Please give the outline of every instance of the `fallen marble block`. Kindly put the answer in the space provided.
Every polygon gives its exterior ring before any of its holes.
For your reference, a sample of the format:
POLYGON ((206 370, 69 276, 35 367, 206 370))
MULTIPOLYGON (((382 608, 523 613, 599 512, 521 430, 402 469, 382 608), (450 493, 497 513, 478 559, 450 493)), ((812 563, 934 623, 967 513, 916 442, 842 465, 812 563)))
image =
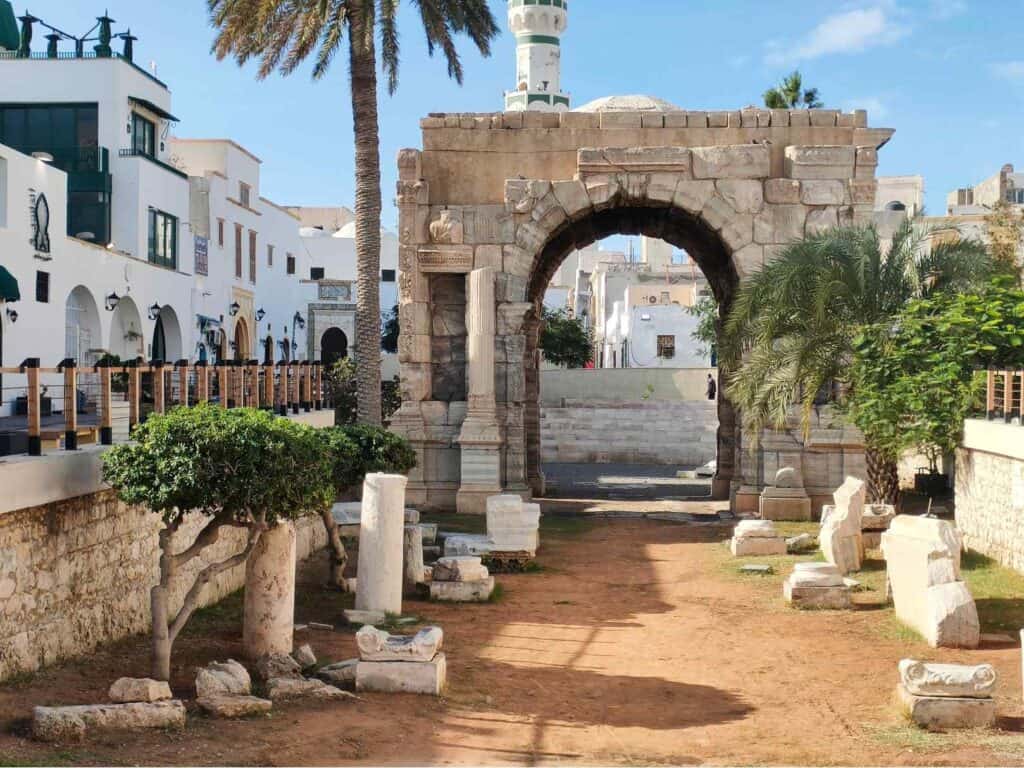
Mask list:
POLYGON ((307 697, 319 699, 351 698, 352 694, 330 685, 319 679, 310 679, 286 677, 271 679, 267 685, 267 695, 273 701, 307 697))
POLYGON ((318 677, 328 684, 343 688, 354 687, 356 676, 356 668, 360 659, 350 659, 322 667, 317 673, 318 677))
POLYGON ((996 719, 996 701, 990 698, 945 697, 937 696, 921 696, 911 693, 901 682, 897 687, 897 697, 907 717, 918 726, 930 730, 943 730, 985 728, 993 726, 996 719))
POLYGON ((453 534, 444 538, 444 547, 443 551, 445 557, 469 556, 480 556, 488 554, 495 550, 495 545, 486 535, 476 534, 453 534))
POLYGON ((730 543, 730 548, 733 555, 737 557, 762 556, 775 556, 787 554, 785 539, 781 537, 774 538, 756 537, 747 537, 745 538, 733 538, 730 543))
POLYGON ((827 561, 837 566, 843 575, 860 570, 864 551, 861 528, 866 491, 865 482, 853 477, 847 477, 843 484, 833 494, 835 504, 830 508, 824 508, 819 536, 820 548, 827 561))
POLYGON ((431 661, 443 645, 443 630, 439 627, 427 627, 410 636, 394 635, 365 625, 355 634, 361 661, 431 661))
POLYGON ((828 563, 798 563, 783 585, 784 600, 796 607, 804 609, 833 610, 845 610, 852 607, 850 588, 844 583, 844 579, 836 567, 828 563))
POLYGON ((734 528, 734 537, 745 538, 778 538, 779 536, 773 521, 767 520, 742 520, 734 528))
MULTIPOLYGON (((335 522, 339 527, 339 534, 346 538, 358 538, 360 532, 362 503, 358 501, 352 502, 338 502, 332 506, 332 516, 335 522)), ((405 524, 419 524, 420 516, 418 510, 406 508, 404 512, 405 524)))
POLYGON ((991 664, 966 665, 930 663, 909 659, 900 660, 898 669, 901 683, 909 693, 919 696, 933 696, 957 698, 991 698, 994 694, 998 676, 991 664))
POLYGON ((312 648, 309 644, 304 644, 297 649, 292 653, 292 657, 299 665, 301 669, 305 670, 316 666, 317 660, 312 648))
MULTIPOLYGON (((256 660, 256 672, 259 678, 265 681, 276 678, 291 677, 301 677, 302 667, 293 657, 285 654, 267 654, 256 660)), ((241 693, 244 691, 227 691, 235 693, 241 693)), ((249 693, 248 689, 243 693, 249 693)))
POLYGON ((204 712, 213 717, 220 718, 237 718, 269 712, 272 708, 272 704, 270 700, 248 695, 218 694, 210 697, 197 699, 197 704, 204 712))
POLYGON ((882 536, 882 550, 886 561, 889 586, 898 619, 917 630, 932 647, 953 647, 976 648, 980 641, 980 624, 975 603, 966 584, 959 579, 960 541, 958 532, 946 521, 900 515, 895 518, 889 528, 882 536))
POLYGON ((495 580, 493 576, 489 576, 485 579, 474 581, 431 581, 430 586, 430 599, 440 602, 466 603, 471 602, 485 602, 489 600, 494 590, 495 580))
POLYGON ((38 706, 34 709, 32 729, 34 737, 42 741, 54 742, 80 740, 91 730, 133 730, 155 728, 184 728, 186 721, 186 709, 180 700, 165 700, 154 702, 135 702, 131 703, 51 707, 38 706))
POLYGON ((342 613, 349 624, 372 625, 383 623, 387 619, 386 614, 382 611, 370 611, 351 609, 346 609, 342 613))
POLYGON ((447 581, 451 582, 466 581, 476 581, 485 579, 490 575, 487 568, 483 565, 480 557, 472 556, 455 556, 440 558, 433 567, 432 577, 433 581, 447 581))
POLYGON ((110 688, 108 694, 111 701, 117 703, 152 702, 172 699, 172 694, 168 683, 147 678, 130 678, 124 677, 115 681, 110 688))
POLYGON ((862 518, 862 531, 883 531, 888 529, 892 521, 896 516, 896 510, 894 505, 884 504, 866 504, 863 511, 862 518))
POLYGON ((759 502, 759 513, 761 518, 765 520, 808 521, 812 520, 812 509, 811 500, 803 486, 801 481, 794 467, 785 467, 777 470, 774 485, 765 487, 760 495, 759 502))
POLYGON ((391 693, 410 693, 440 696, 444 689, 446 681, 446 658, 443 652, 437 654, 430 662, 384 662, 360 661, 357 667, 356 678, 356 691, 391 693))
POLYGON ((810 548, 814 545, 814 537, 808 533, 803 533, 793 537, 786 539, 787 550, 791 553, 798 552, 810 548))
POLYGON ((225 662, 212 662, 198 671, 195 683, 197 698, 210 698, 217 695, 224 694, 247 695, 251 693, 251 678, 245 667, 236 661, 229 660, 225 662))

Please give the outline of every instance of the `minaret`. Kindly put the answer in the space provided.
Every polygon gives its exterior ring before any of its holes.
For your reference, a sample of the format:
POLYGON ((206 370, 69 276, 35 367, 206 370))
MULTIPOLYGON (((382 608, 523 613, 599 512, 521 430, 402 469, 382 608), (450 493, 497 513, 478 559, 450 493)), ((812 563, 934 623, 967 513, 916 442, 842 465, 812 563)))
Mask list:
POLYGON ((508 12, 509 26, 517 41, 517 62, 516 89, 506 94, 505 111, 567 111, 570 107, 570 97, 561 90, 560 77, 560 41, 568 20, 568 0, 508 0, 508 12))

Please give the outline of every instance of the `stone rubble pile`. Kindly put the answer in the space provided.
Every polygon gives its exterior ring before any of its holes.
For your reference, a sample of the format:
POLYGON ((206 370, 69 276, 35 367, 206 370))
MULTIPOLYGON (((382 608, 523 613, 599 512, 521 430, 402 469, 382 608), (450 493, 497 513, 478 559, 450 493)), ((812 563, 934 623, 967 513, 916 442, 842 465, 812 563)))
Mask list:
POLYGON ((908 717, 918 726, 931 730, 963 729, 989 727, 995 723, 996 711, 994 695, 998 675, 990 664, 976 666, 927 663, 904 658, 899 664, 899 682, 897 688, 897 696, 908 717))
POLYGON ((430 589, 431 599, 443 602, 487 602, 494 590, 495 580, 479 557, 469 556, 442 557, 433 567, 430 589))
POLYGON ((843 610, 851 608, 851 589, 836 566, 829 563, 796 563, 794 570, 784 583, 783 590, 785 601, 799 608, 843 610))
POLYGON ((864 550, 861 530, 866 491, 864 482, 854 477, 847 477, 845 481, 833 494, 835 504, 823 506, 819 543, 826 560, 837 567, 843 576, 860 570, 863 560, 864 550))
POLYGON ((738 557, 755 556, 775 556, 787 554, 787 546, 785 537, 779 534, 771 520, 743 520, 735 527, 733 536, 730 543, 730 548, 733 555, 738 557))
POLYGON ((443 630, 438 627, 425 628, 411 636, 393 635, 366 625, 356 635, 359 657, 355 673, 356 691, 395 693, 411 693, 440 696, 444 689, 446 681, 446 658, 443 652, 443 630))
POLYGON ((889 585, 898 618, 919 632, 932 647, 951 647, 976 648, 980 641, 980 625, 975 602, 960 573, 961 536, 950 523, 938 519, 900 515, 894 518, 888 530, 882 534, 881 548, 886 561, 889 585))
POLYGON ((251 678, 246 668, 235 660, 229 660, 225 662, 213 662, 198 671, 195 683, 197 703, 202 710, 211 716, 223 718, 240 717, 270 711, 272 702, 252 695, 252 685, 251 678))

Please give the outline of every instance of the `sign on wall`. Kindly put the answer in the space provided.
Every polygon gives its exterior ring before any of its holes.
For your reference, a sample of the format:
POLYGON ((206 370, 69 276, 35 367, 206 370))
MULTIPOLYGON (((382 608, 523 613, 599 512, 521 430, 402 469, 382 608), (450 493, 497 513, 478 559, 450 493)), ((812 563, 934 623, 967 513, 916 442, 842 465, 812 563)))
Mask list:
POLYGON ((208 238, 197 235, 194 239, 194 254, 195 258, 194 269, 195 273, 201 275, 208 275, 208 238))
POLYGON ((35 250, 40 253, 50 253, 50 239, 49 235, 50 213, 48 202, 45 195, 41 193, 36 196, 31 208, 32 228, 32 244, 35 250))

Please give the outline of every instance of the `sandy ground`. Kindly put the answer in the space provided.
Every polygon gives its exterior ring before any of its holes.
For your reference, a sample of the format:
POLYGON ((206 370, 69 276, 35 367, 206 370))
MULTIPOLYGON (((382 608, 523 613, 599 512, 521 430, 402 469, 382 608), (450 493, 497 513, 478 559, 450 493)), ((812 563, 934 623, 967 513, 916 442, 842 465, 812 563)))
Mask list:
MULTIPOLYGON (((26 737, 32 705, 102 702, 108 684, 120 674, 144 675, 148 664, 145 638, 127 641, 88 658, 0 687, 0 764, 251 764, 274 765, 381 764, 682 764, 1024 764, 1019 647, 991 645, 981 651, 936 651, 895 630, 890 611, 866 601, 853 613, 797 612, 783 606, 778 580, 739 576, 721 543, 729 530, 725 526, 683 525, 647 520, 601 520, 544 535, 540 573, 499 576, 505 594, 498 603, 470 607, 407 602, 407 610, 445 628, 450 690, 442 700, 411 696, 362 695, 362 701, 277 706, 270 717, 231 723, 193 715, 185 732, 105 735, 65 748, 39 744, 26 737), (995 663, 1000 673, 1000 732, 959 736, 924 736, 905 725, 891 702, 899 658, 995 663)), ((204 616, 176 650, 173 685, 178 696, 189 697, 196 664, 239 654, 237 615, 204 616)), ((354 636, 346 631, 302 633, 324 660, 354 656, 354 636)), ((338 599, 307 584, 298 611, 300 620, 337 620, 338 599)), ((710 505, 688 505, 688 511, 710 511, 710 505)))

